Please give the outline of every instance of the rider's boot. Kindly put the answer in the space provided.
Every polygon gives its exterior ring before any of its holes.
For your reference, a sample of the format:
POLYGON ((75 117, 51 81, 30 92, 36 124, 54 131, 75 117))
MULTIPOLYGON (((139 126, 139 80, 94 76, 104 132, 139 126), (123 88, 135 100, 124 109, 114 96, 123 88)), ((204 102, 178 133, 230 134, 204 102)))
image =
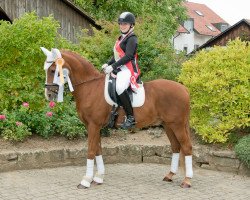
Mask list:
POLYGON ((128 92, 127 91, 126 89, 122 94, 119 95, 119 98, 126 114, 126 118, 124 122, 121 124, 121 128, 124 129, 129 129, 134 127, 135 125, 135 119, 133 114, 133 110, 129 96, 128 92))

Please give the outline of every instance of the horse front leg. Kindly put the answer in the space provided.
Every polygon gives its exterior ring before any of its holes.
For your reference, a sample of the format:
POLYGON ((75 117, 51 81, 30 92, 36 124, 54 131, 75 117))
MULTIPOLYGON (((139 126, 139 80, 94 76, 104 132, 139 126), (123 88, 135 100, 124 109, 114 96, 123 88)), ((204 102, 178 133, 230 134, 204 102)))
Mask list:
POLYGON ((99 126, 95 124, 88 124, 87 130, 88 132, 88 149, 87 158, 86 173, 81 182, 77 187, 80 189, 85 188, 89 188, 93 180, 94 170, 94 160, 96 155, 98 151, 100 136, 100 126, 99 126))
POLYGON ((97 184, 102 184, 104 179, 105 169, 102 155, 101 140, 100 134, 99 133, 99 138, 97 139, 99 139, 97 152, 95 157, 96 161, 97 171, 93 179, 94 183, 97 184))

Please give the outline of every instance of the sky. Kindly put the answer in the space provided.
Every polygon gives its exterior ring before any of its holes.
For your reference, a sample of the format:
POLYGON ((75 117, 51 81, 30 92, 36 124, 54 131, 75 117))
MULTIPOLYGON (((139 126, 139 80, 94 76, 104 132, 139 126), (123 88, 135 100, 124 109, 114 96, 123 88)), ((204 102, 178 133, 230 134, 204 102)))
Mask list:
POLYGON ((246 19, 250 19, 250 0, 187 0, 190 2, 205 4, 207 6, 211 9, 222 18, 231 25, 232 25, 244 18, 246 19))

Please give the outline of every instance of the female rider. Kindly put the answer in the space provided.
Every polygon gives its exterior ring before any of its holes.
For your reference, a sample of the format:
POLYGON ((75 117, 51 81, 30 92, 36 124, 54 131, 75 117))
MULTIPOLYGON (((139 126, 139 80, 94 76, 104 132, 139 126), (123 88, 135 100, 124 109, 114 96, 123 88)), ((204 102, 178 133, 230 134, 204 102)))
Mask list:
POLYGON ((126 115, 125 121, 122 123, 121 128, 126 129, 132 128, 135 124, 135 120, 131 103, 127 90, 130 85, 132 89, 138 87, 136 83, 136 79, 137 79, 140 73, 137 63, 137 38, 133 31, 135 24, 135 17, 132 13, 128 12, 123 12, 119 17, 118 22, 121 33, 120 37, 118 39, 115 44, 114 49, 114 55, 111 60, 102 66, 105 73, 108 74, 112 72, 116 77, 116 91, 119 97, 121 103, 125 111, 126 115))

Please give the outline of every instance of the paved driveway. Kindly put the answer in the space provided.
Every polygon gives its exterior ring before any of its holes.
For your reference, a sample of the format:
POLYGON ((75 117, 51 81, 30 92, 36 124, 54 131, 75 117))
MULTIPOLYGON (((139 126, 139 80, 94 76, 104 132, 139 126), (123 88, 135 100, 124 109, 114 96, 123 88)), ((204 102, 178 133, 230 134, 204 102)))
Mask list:
POLYGON ((250 199, 250 178, 236 175, 229 173, 208 170, 204 169, 196 168, 194 170, 193 187, 189 189, 183 189, 178 186, 182 180, 182 176, 177 176, 173 183, 162 182, 162 180, 166 172, 169 170, 170 166, 155 164, 114 164, 110 165, 106 165, 106 170, 105 183, 102 185, 94 186, 89 189, 77 189, 76 187, 85 171, 85 167, 78 167, 74 166, 49 169, 41 169, 17 171, 4 173, 0 173, 0 199, 3 200, 52 200, 76 200, 81 199, 85 200, 106 199, 104 200, 143 199, 149 200, 158 199, 174 199, 179 200, 183 199, 187 200, 190 199, 194 200, 207 199, 217 200, 244 199, 250 199))

